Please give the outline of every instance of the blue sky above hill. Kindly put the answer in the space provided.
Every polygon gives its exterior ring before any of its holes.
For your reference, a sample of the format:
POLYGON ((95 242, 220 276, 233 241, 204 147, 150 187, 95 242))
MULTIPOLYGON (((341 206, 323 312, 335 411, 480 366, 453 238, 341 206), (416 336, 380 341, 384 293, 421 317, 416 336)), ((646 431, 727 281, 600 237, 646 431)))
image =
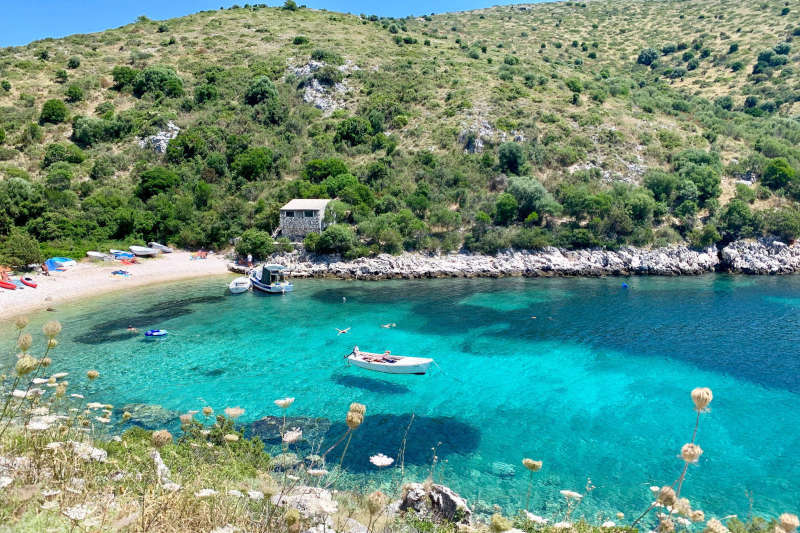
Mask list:
MULTIPOLYGON (((226 0, 136 0, 82 0, 78 2, 67 2, 63 0, 34 0, 25 2, 16 1, 4 3, 0 20, 0 47, 24 45, 32 41, 50 37, 55 38, 77 33, 91 33, 128 24, 142 14, 152 19, 174 18, 203 10, 227 7, 236 3, 242 5, 246 2, 230 2, 226 0)), ((397 17, 483 8, 498 4, 527 3, 531 2, 486 0, 449 0, 433 2, 418 0, 409 0, 405 2, 377 2, 365 0, 297 0, 297 4, 305 4, 313 8, 358 14, 362 13, 397 17)), ((281 5, 273 0, 268 5, 281 5)))

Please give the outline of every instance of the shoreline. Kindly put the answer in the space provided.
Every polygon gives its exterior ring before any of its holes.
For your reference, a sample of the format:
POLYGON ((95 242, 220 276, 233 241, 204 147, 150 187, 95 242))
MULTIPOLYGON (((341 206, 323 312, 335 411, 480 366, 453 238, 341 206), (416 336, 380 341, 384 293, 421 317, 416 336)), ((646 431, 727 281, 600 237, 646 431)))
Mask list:
POLYGON ((130 265, 122 265, 118 262, 95 262, 84 260, 62 272, 51 272, 50 276, 31 274, 38 287, 13 290, 0 289, 0 320, 6 320, 22 314, 46 310, 47 308, 108 293, 172 282, 211 276, 230 274, 225 266, 227 262, 222 255, 211 254, 205 260, 192 260, 190 252, 177 251, 171 254, 163 254, 151 259, 139 259, 138 263, 130 265), (111 276, 111 272, 120 269, 130 272, 130 277, 111 276))
MULTIPOLYGON (((648 249, 625 247, 618 250, 567 250, 550 247, 539 251, 505 251, 494 256, 458 253, 443 255, 431 255, 407 252, 397 256, 385 254, 346 261, 337 256, 320 256, 295 253, 273 255, 268 262, 285 265, 294 278, 314 278, 376 280, 396 279, 534 277, 593 277, 642 275, 665 276, 693 276, 711 273, 734 273, 752 275, 768 275, 800 273, 800 244, 789 245, 773 240, 735 241, 721 249, 710 247, 703 250, 693 250, 683 246, 648 249)), ((22 314, 44 310, 55 305, 118 291, 211 276, 246 272, 247 268, 232 264, 221 254, 211 254, 204 260, 192 260, 190 252, 177 251, 150 259, 142 259, 136 264, 124 266, 117 262, 95 262, 84 260, 63 272, 54 272, 49 276, 33 275, 38 287, 13 290, 0 290, 0 320, 6 320, 22 314), (132 276, 125 278, 112 277, 111 272, 118 269, 127 270, 132 276)))

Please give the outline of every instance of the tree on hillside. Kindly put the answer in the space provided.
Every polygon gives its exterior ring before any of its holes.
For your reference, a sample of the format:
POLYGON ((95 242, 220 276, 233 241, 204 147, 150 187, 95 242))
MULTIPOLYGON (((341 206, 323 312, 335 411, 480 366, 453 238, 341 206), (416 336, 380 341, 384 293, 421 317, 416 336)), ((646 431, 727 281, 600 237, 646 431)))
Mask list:
POLYGON ((511 142, 507 142, 500 145, 498 153, 498 159, 500 170, 514 174, 520 174, 525 163, 524 154, 522 148, 519 143, 511 142))
POLYGON ((25 232, 18 230, 12 232, 4 242, 0 251, 0 263, 8 265, 14 268, 25 269, 29 264, 40 264, 43 260, 38 241, 25 232))

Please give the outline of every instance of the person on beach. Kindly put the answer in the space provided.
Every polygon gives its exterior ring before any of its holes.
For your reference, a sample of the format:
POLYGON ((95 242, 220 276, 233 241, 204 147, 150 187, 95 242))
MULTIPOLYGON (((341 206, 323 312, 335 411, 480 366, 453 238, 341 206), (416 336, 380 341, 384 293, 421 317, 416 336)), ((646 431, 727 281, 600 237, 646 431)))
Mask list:
POLYGON ((253 259, 252 254, 248 254, 247 257, 247 263, 248 267, 252 267, 253 265, 252 261, 253 259))
POLYGON ((42 263, 41 266, 42 275, 47 276, 49 276, 49 269, 46 263, 42 263))

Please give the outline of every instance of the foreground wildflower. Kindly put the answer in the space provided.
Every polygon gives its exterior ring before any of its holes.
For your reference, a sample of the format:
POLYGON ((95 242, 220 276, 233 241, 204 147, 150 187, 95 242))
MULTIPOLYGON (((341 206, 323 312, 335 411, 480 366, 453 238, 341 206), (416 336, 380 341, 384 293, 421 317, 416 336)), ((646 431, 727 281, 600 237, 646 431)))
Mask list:
POLYGON ((703 452, 702 448, 695 444, 691 443, 686 443, 681 449, 681 456, 684 461, 688 463, 696 463, 699 459, 703 452))
POLYGON ((353 430, 359 427, 363 422, 363 415, 355 411, 348 411, 346 418, 346 423, 349 429, 353 430))
POLYGON ((575 500, 581 500, 583 496, 581 494, 574 491, 568 490, 561 490, 560 493, 563 496, 568 500, 574 499, 575 500))
POLYGON ((387 502, 388 498, 383 492, 379 491, 375 491, 368 495, 367 505, 370 515, 375 515, 383 509, 387 502))
POLYGON ((21 330, 28 326, 29 321, 28 317, 20 316, 15 319, 15 325, 17 329, 21 330))
POLYGON ((663 486, 659 491, 656 501, 660 504, 666 506, 671 506, 675 504, 676 500, 676 494, 673 488, 669 486, 663 486))
POLYGON ((704 531, 707 533, 730 533, 727 527, 724 526, 720 521, 715 518, 711 518, 706 524, 706 527, 704 531))
POLYGON ((287 409, 295 401, 295 397, 288 397, 280 399, 274 401, 275 405, 283 409, 287 409))
POLYGON ((205 406, 207 407, 203 407, 202 411, 203 415, 207 417, 212 415, 214 411, 213 410, 210 406, 205 406))
POLYGON ((658 533, 670 533, 674 532, 675 528, 673 521, 670 518, 666 517, 659 521, 657 529, 658 533))
POLYGON ((154 447, 160 448, 172 442, 172 436, 170 432, 166 430, 157 430, 159 431, 154 431, 151 437, 151 441, 154 447))
POLYGON ((33 340, 31 333, 26 333, 19 337, 18 345, 19 349, 24 353, 32 346, 33 340))
POLYGON ((689 515, 689 519, 693 522, 701 522, 705 520, 705 516, 703 511, 701 510, 692 510, 690 514, 689 515))
POLYGON ((328 474, 328 471, 324 469, 307 469, 307 474, 312 477, 322 477, 328 474))
POLYGON ((297 442, 302 436, 302 431, 296 427, 284 433, 282 440, 285 444, 291 444, 297 442))
POLYGON ((696 388, 691 391, 691 397, 695 405, 696 411, 700 412, 704 411, 713 399, 713 394, 710 388, 701 387, 700 388, 696 388))
POLYGON ((536 472, 540 470, 542 466, 542 461, 536 461, 529 458, 525 458, 521 461, 525 468, 532 472, 536 472))
POLYGON ((246 411, 242 408, 238 407, 229 407, 224 409, 224 413, 230 418, 234 420, 241 416, 246 411))
POLYGON ((364 416, 366 412, 366 406, 363 404, 355 402, 352 402, 349 407, 349 411, 355 412, 360 414, 364 416))
POLYGON ((43 327, 43 333, 49 338, 53 338, 61 332, 62 328, 60 322, 56 321, 48 321, 43 327))
POLYGON ((794 533, 800 526, 800 520, 797 515, 792 514, 788 513, 784 513, 779 516, 778 522, 778 527, 785 533, 794 533))
POLYGON ((394 461, 394 459, 383 454, 384 453, 380 453, 369 458, 370 462, 374 465, 379 468, 390 466, 394 461))
POLYGON ((185 413, 187 414, 181 414, 179 417, 180 420, 182 425, 188 425, 192 423, 193 419, 193 415, 191 414, 185 413))
POLYGON ((89 370, 87 373, 87 378, 92 381, 99 377, 99 372, 95 370, 89 370))
POLYGON ((15 368, 18 375, 23 376, 29 374, 35 370, 39 363, 35 358, 25 353, 17 362, 15 368))
POLYGON ((223 436, 223 437, 226 442, 236 442, 239 440, 239 436, 235 434, 227 434, 223 436))

